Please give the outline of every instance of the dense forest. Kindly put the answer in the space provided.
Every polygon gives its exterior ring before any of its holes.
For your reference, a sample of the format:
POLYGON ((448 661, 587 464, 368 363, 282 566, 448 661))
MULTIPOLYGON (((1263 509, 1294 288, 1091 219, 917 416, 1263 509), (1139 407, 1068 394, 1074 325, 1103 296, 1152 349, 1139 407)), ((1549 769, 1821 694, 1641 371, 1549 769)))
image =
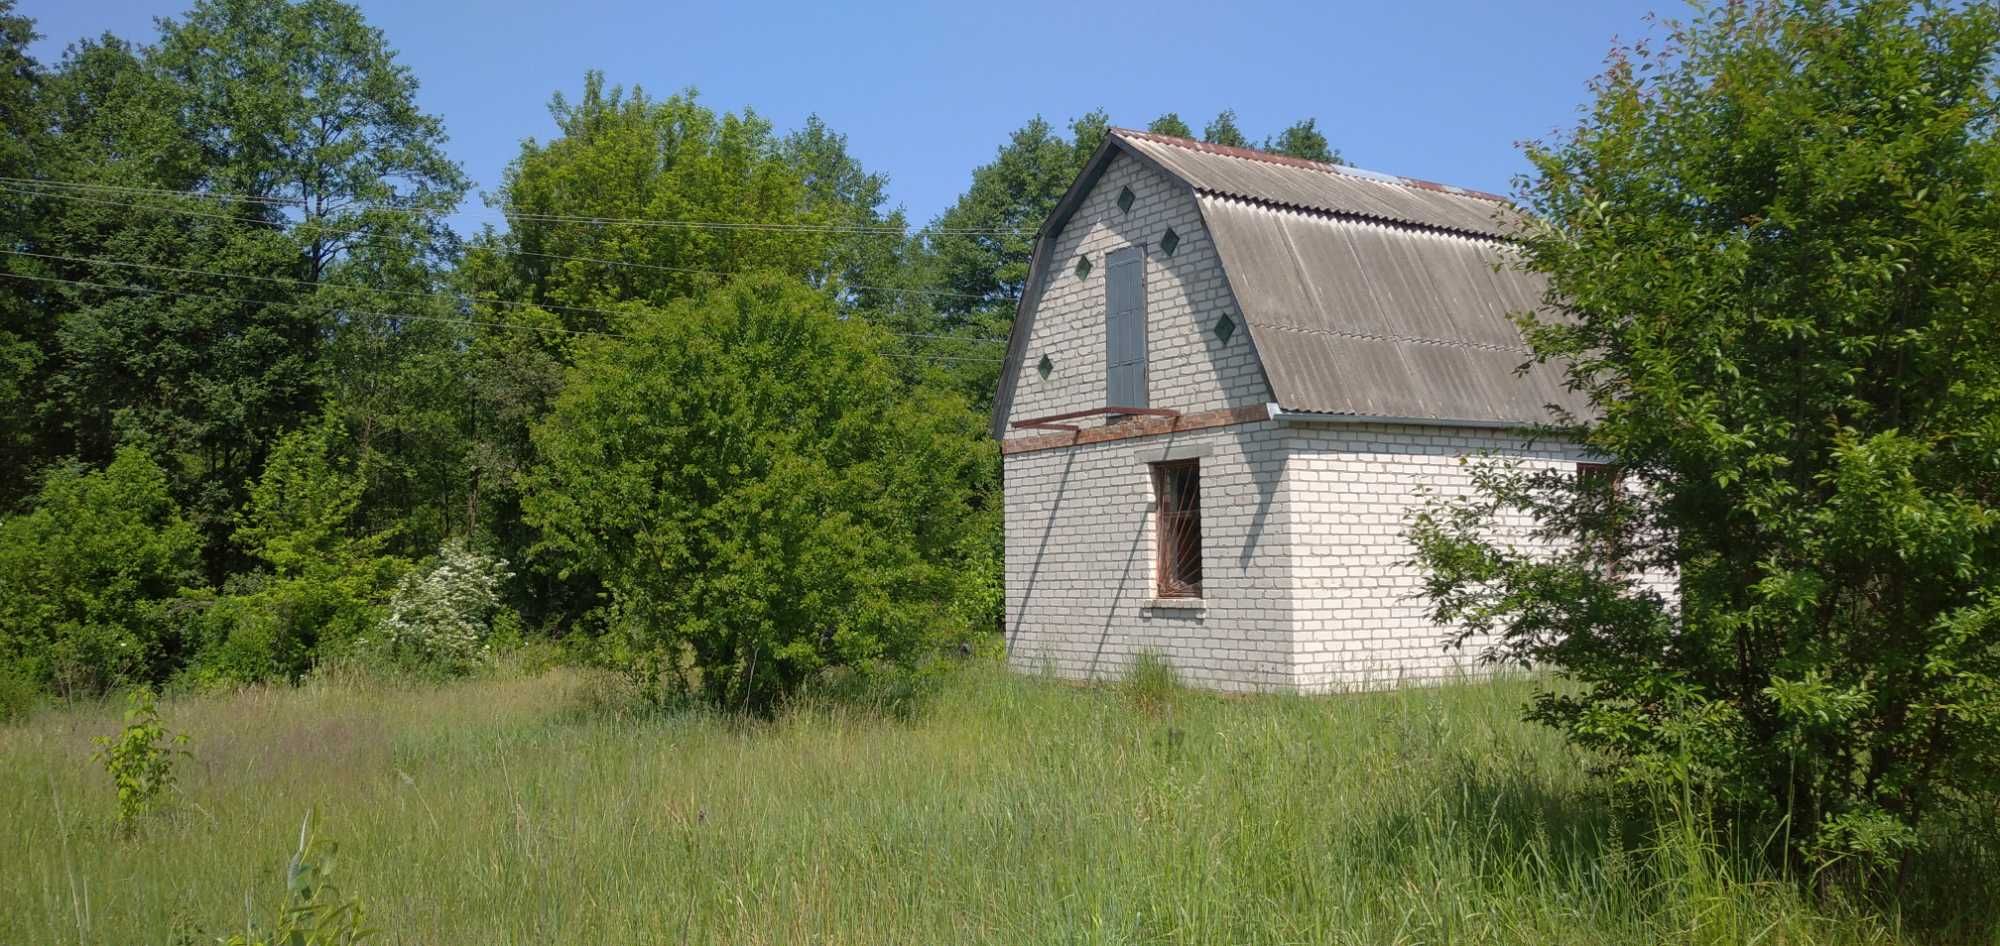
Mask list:
MULTIPOLYGON (((955 204, 930 223, 911 223, 838 132, 817 119, 784 131, 752 111, 717 113, 690 90, 660 97, 593 73, 549 99, 554 135, 528 138, 485 200, 506 223, 462 235, 444 221, 469 201, 472 184, 447 153, 445 123, 415 105, 419 77, 397 62, 390 39, 338 0, 201 0, 142 44, 108 35, 76 42, 53 64, 33 59, 34 23, 0 3, 0 509, 0 707, 133 685, 200 687, 299 678, 331 660, 436 675, 470 671, 510 648, 535 647, 627 670, 659 696, 765 707, 828 666, 895 666, 991 632, 1000 611, 998 460, 982 424, 1037 227, 1111 125, 1101 110, 1059 127, 1037 117, 1008 135, 955 204)), ((1325 161, 1339 158, 1309 118, 1263 141, 1264 147, 1325 161)), ((1228 111, 1202 129, 1213 143, 1249 144, 1228 111)), ((1182 118, 1167 113, 1151 129, 1192 137, 1182 118)))

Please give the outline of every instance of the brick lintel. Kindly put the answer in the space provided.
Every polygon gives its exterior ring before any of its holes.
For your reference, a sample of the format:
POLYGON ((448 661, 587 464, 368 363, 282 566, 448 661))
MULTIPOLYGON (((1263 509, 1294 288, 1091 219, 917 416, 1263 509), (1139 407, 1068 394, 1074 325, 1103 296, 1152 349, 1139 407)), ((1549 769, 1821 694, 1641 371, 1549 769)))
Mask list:
POLYGON ((1002 455, 1008 455, 1123 440, 1141 437, 1229 426, 1269 420, 1268 406, 1258 405, 1219 409, 1170 417, 1147 416, 1131 418, 1118 423, 1076 432, 1065 432, 1002 442, 1002 455))

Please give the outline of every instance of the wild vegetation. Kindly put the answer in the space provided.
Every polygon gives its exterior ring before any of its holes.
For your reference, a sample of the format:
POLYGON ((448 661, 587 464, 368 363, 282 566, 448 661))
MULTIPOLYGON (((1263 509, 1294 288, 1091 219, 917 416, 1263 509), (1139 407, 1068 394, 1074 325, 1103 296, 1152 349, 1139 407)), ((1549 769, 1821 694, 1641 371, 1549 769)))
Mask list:
POLYGON ((176 790, 129 841, 110 823, 112 787, 87 759, 90 735, 118 727, 117 704, 79 704, 0 731, 0 791, 23 816, 0 820, 0 940, 48 944, 195 941, 271 926, 306 811, 317 837, 339 841, 336 903, 358 902, 382 942, 1267 943, 1803 943, 1985 942, 1998 905, 1984 879, 1997 866, 1993 825, 1968 825, 1912 871, 1905 897, 1882 908, 1871 890, 1821 902, 1686 819, 1675 795, 1620 811, 1557 733, 1519 719, 1528 680, 1347 696, 1222 698, 1181 690, 1159 663, 1124 686, 1079 688, 1016 675, 981 659, 933 675, 922 697, 865 692, 797 701, 768 721, 698 709, 661 714, 614 674, 566 669, 437 685, 387 686, 320 675, 297 687, 267 686, 163 702, 166 725, 191 737, 176 790))
POLYGON ((1533 149, 1521 265, 1548 275, 1547 313, 1523 321, 1537 356, 1565 366, 1598 415, 1551 425, 1610 464, 1604 476, 1573 477, 1487 468, 1477 496, 1440 503, 1416 529, 1437 612, 1498 658, 1559 667, 1583 688, 1544 693, 1532 714, 1604 756, 1627 785, 1685 778, 1722 817, 1783 839, 1774 851, 1826 884, 1870 870, 1901 876, 1923 843, 1926 821, 1992 809, 2000 793, 2000 269, 1999 6, 1868 2, 1722 4, 1670 32, 1663 47, 1623 50, 1596 87, 1596 101, 1572 134, 1533 149), (1551 555, 1495 544, 1490 521, 1527 515, 1565 552, 1551 555))
MULTIPOLYGON (((0 0, 0 750, 0 794, 31 815, 0 822, 0 942, 349 940, 366 923, 409 941, 1881 942, 1991 940, 2000 770, 2000 319, 2000 145, 1995 142, 2000 15, 1991 4, 1792 0, 1720 5, 1614 56, 1575 132, 1532 147, 1519 262, 1549 278, 1548 313, 1523 322, 1536 356, 1566 363, 1598 413, 1549 425, 1603 455, 1607 475, 1577 479, 1486 470, 1480 495, 1440 504, 1414 524, 1437 615, 1533 679, 1393 694, 1227 700, 1183 693, 1166 661, 1142 660, 1122 686, 1086 691, 1001 675, 983 656, 1000 615, 999 475, 983 419, 1037 227, 1110 128, 1104 112, 1017 128, 936 220, 914 223, 822 120, 783 131, 753 111, 715 112, 692 90, 660 96, 592 74, 550 100, 553 136, 527 139, 488 200, 502 222, 462 235, 443 223, 471 189, 386 37, 340 0, 199 0, 145 43, 86 38, 46 65, 28 56, 34 25, 0 0), (1528 514, 1559 551, 1528 554, 1490 541, 1490 518, 1528 514), (121 725, 118 691, 143 693, 121 725)), ((1342 160, 1311 118, 1262 139, 1262 147, 1311 160, 1342 160)), ((1253 144, 1227 110, 1200 130, 1215 145, 1253 144)), ((1173 112, 1153 132, 1194 136, 1173 112)))
MULTIPOLYGON (((298 679, 330 659, 440 677, 470 672, 513 643, 560 641, 573 659, 621 668, 661 700, 696 699, 764 712, 829 666, 895 667, 994 627, 999 610, 997 458, 981 425, 1036 228, 1109 127, 1101 111, 1074 121, 1066 137, 1038 118, 1014 133, 957 204, 928 226, 912 226, 838 133, 816 118, 786 133, 753 112, 716 113, 690 91, 660 97, 586 74, 579 93, 552 95, 553 138, 528 138, 488 200, 505 222, 462 237, 443 222, 471 187, 386 37, 340 0, 200 0, 142 45, 109 36, 79 41, 48 66, 27 55, 34 25, 0 0, 0 408, 0 714, 134 684, 195 689, 298 679)), ((1309 120, 1274 142, 1308 156, 1332 156, 1309 120)))

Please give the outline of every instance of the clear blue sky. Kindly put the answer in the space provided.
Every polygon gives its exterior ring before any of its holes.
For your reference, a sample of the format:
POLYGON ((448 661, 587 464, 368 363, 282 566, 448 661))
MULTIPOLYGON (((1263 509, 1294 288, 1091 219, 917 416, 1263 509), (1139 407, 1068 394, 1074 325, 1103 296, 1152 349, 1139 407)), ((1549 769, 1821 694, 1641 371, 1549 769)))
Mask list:
MULTIPOLYGON (((815 111, 850 139, 850 150, 870 169, 889 176, 891 197, 921 223, 947 207, 1010 132, 1037 113, 1059 123, 1102 105, 1118 125, 1141 126, 1163 111, 1177 111, 1197 130, 1221 108, 1233 107, 1253 140, 1308 115, 1357 166, 1498 192, 1524 167, 1516 143, 1570 124, 1613 39, 1646 35, 1648 10, 1678 15, 1681 0, 1551 0, 1523 3, 1447 0, 1353 3, 1056 3, 1028 0, 1000 3, 860 7, 797 1, 681 4, 647 0, 362 0, 361 6, 421 80, 420 103, 447 124, 451 150, 481 190, 493 187, 522 139, 553 132, 545 105, 552 91, 577 89, 587 68, 661 94, 694 85, 713 108, 753 107, 787 130, 815 111)), ((150 42, 153 17, 181 13, 189 0, 21 0, 44 36, 36 55, 50 64, 73 39, 106 32, 150 42)), ((476 198, 460 224, 490 217, 476 198)))

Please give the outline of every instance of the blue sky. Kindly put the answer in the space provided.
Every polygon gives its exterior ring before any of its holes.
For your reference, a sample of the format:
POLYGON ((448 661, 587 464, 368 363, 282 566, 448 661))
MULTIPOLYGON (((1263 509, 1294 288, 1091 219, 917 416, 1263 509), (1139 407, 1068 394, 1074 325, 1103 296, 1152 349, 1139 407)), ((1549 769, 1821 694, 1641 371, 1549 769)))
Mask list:
MULTIPOLYGON (((1517 3, 1446 0, 1356 3, 1055 3, 1025 0, 997 4, 852 7, 804 2, 675 4, 648 0, 362 0, 361 6, 419 77, 421 105, 444 118, 452 152, 482 190, 493 187, 521 140, 554 131, 545 106, 552 91, 578 89, 586 69, 602 69, 610 81, 664 93, 694 85, 712 108, 753 106, 784 130, 816 112, 850 138, 850 149, 869 169, 889 175, 891 197, 921 223, 947 207, 1011 131, 1037 113, 1059 123, 1102 105, 1118 125, 1141 126, 1163 111, 1177 111, 1196 129, 1226 106, 1253 139, 1308 115, 1357 166, 1499 192, 1525 167, 1516 143, 1570 124, 1613 40, 1647 34, 1646 12, 1680 13, 1679 0, 1569 0, 1517 3)), ((75 38, 106 32, 150 42, 153 17, 181 13, 188 0, 21 0, 45 37, 35 52, 51 64, 75 38)), ((475 195, 460 227, 491 218, 475 195)))

